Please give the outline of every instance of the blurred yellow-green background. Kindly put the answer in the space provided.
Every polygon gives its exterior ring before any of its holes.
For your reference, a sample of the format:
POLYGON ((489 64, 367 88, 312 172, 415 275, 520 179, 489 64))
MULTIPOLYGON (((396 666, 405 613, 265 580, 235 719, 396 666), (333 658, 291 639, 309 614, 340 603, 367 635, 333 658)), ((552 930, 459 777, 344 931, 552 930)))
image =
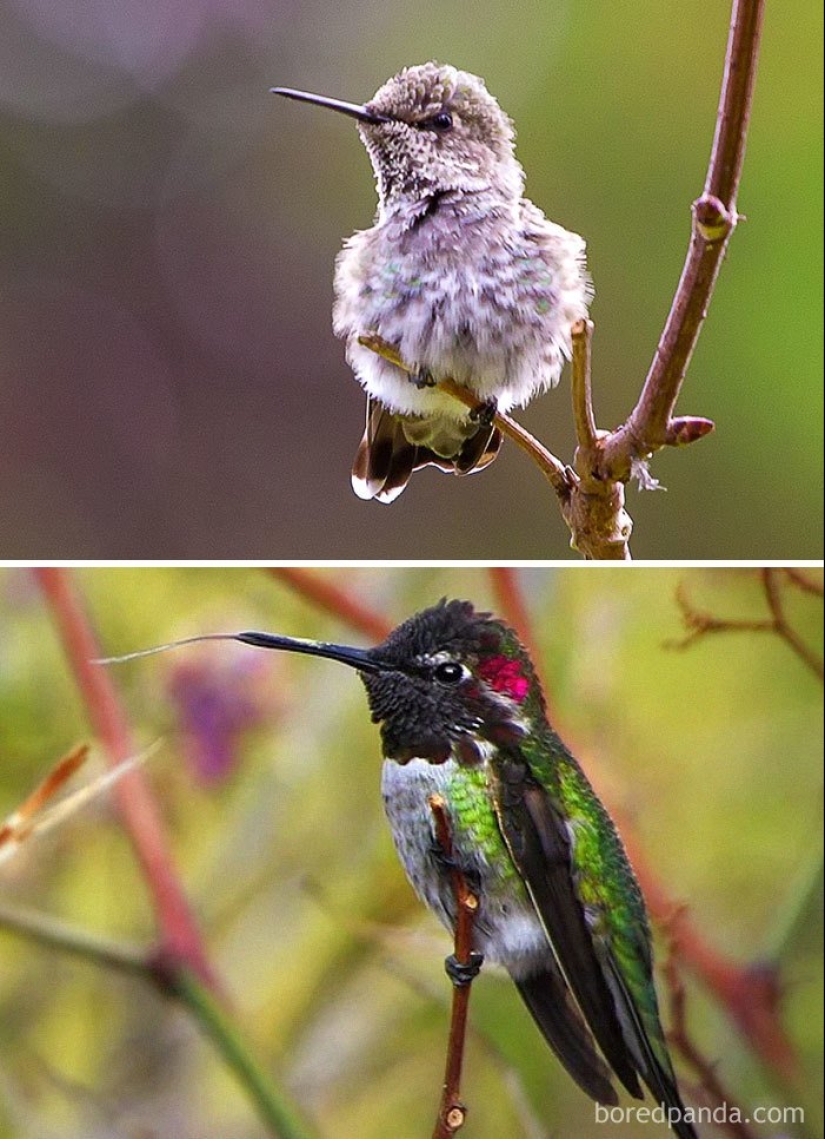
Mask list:
MULTIPOLYGON (((375 203, 371 172, 352 123, 316 109, 277 102, 267 88, 280 83, 362 101, 401 66, 435 57, 482 75, 516 122, 529 195, 556 220, 586 236, 594 282, 596 410, 601 427, 616 426, 632 408, 672 298, 689 236, 689 205, 701 190, 712 136, 730 5, 724 0, 687 4, 642 0, 623 5, 555 0, 518 7, 492 0, 458 4, 304 0, 187 0, 139 4, 13 0, 0 15, 0 556, 109 558, 566 557, 569 537, 542 478, 511 445, 483 476, 463 481, 426 470, 391 509, 358 501, 349 487, 349 468, 363 425, 363 399, 330 328, 332 264, 344 236, 371 223, 375 203)), ((748 220, 736 232, 679 409, 715 419, 718 432, 686 452, 660 455, 653 468, 668 494, 628 492, 637 558, 800 558, 822 556, 821 276, 822 224, 821 6, 807 0, 769 4, 739 207, 748 220)), ((560 388, 531 406, 522 419, 565 462, 573 458, 567 377, 560 388)))
MULTIPOLYGON (((441 960, 451 948, 447 936, 414 898, 394 854, 379 797, 379 743, 357 676, 333 663, 255 650, 236 644, 207 644, 111 667, 140 748, 162 741, 145 768, 169 831, 173 854, 239 1027, 268 1072, 275 1074, 325 1137, 414 1139, 430 1133, 441 1082, 449 997, 441 960)), ((555 725, 577 754, 607 803, 633 832, 635 849, 675 904, 683 904, 709 947, 736 963, 779 967, 784 1027, 799 1057, 795 1081, 760 1063, 705 988, 686 971, 689 1032, 731 1096, 744 1106, 802 1106, 806 1124, 756 1128, 757 1135, 822 1135, 822 683, 789 647, 770 633, 720 632, 679 651, 672 645, 684 636, 677 591, 697 610, 734 620, 762 620, 766 609, 760 573, 742 570, 567 569, 518 572, 555 725)), ((0 928, 0 1135, 234 1137, 265 1134, 248 1102, 184 1011, 141 982, 33 943, 0 928)), ((260 569, 121 569, 78 570, 73 577, 107 653, 119 653, 198 633, 254 628, 361 644, 368 640, 260 569)), ((591 1106, 550 1055, 507 979, 488 968, 474 987, 463 1093, 471 1108, 466 1139, 606 1135, 591 1106)), ((59 757, 91 731, 36 579, 24 570, 0 571, 0 821, 19 804, 59 757)), ((31 907, 103 937, 147 946, 154 930, 145 887, 108 798, 103 797, 23 847, 0 868, 0 912, 31 907)), ((394 623, 445 595, 467 597, 483 608, 500 604, 489 573, 480 569, 375 569, 316 571, 394 623)), ((821 600, 780 574, 775 581, 789 624, 821 656, 821 600)), ((629 1124, 608 1129, 617 1138, 665 1135, 662 1127, 629 1124)), ((686 1098, 696 1103, 696 1075, 677 1060, 686 1098)), ((92 780, 102 763, 99 747, 74 785, 92 780)))

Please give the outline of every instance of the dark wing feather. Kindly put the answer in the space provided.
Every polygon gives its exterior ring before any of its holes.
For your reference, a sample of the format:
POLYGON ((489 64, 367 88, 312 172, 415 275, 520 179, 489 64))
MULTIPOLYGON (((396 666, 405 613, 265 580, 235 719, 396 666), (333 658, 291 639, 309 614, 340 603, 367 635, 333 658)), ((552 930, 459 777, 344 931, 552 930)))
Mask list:
POLYGON ((494 800, 500 828, 515 864, 530 894, 562 972, 605 1058, 629 1093, 639 1099, 643 1098, 633 1058, 624 1039, 613 998, 596 955, 581 903, 575 893, 568 835, 564 823, 544 789, 533 779, 526 764, 521 760, 503 758, 499 765, 499 778, 494 787, 494 800))
POLYGON ((390 503, 403 491, 415 467, 418 456, 418 448, 406 439, 401 421, 378 402, 368 396, 365 431, 355 457, 352 470, 352 483, 355 494, 364 499, 376 498, 385 503, 390 503))
POLYGON ((464 474, 483 469, 495 459, 501 446, 502 438, 499 430, 492 426, 480 426, 478 431, 465 442, 460 452, 455 458, 454 465, 456 473, 464 474))
POLYGON ((584 1092, 600 1104, 613 1105, 618 1104, 618 1097, 609 1079, 610 1073, 594 1048, 591 1037, 571 997, 563 977, 554 964, 545 971, 525 979, 514 979, 516 986, 545 1038, 570 1075, 584 1092))
POLYGON ((693 1126, 682 1118, 685 1111, 667 1055, 662 1061, 656 1054, 641 1016, 612 953, 608 951, 601 955, 607 981, 613 995, 623 1029, 639 1071, 654 1098, 668 1110, 672 1127, 679 1139, 698 1139, 693 1126))

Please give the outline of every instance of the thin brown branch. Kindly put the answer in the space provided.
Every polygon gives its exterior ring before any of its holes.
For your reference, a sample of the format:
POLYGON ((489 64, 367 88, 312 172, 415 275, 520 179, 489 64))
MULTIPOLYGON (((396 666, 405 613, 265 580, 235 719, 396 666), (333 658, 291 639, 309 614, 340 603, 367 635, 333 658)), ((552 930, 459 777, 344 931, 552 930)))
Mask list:
POLYGON ((670 998, 671 1029, 668 1035, 672 1045, 696 1072, 700 1079, 702 1088, 711 1104, 725 1109, 719 1126, 737 1139, 757 1139, 756 1133, 751 1130, 744 1121, 748 1117, 748 1113, 740 1109, 733 1098, 722 1085, 714 1066, 701 1052, 689 1034, 686 1013, 686 995, 684 985, 678 969, 678 944, 674 938, 671 943, 671 950, 665 963, 664 972, 670 998))
POLYGON ((571 371, 571 391, 577 438, 580 446, 591 449, 597 445, 598 436, 592 402, 592 381, 591 366, 593 323, 589 320, 575 322, 571 331, 572 352, 571 371))
POLYGON ((271 576, 285 584, 321 610, 334 616, 350 627, 377 641, 383 641, 393 626, 381 614, 363 604, 353 593, 323 578, 318 574, 306 569, 290 567, 270 567, 266 570, 271 576))
MULTIPOLYGON (((124 775, 114 787, 113 792, 127 832, 143 872, 152 901, 159 932, 159 957, 193 971, 208 985, 217 988, 217 982, 207 958, 205 947, 174 865, 159 811, 148 782, 141 771, 135 768, 124 775)), ((89 717, 102 743, 110 766, 115 768, 135 753, 126 716, 107 672, 91 662, 103 655, 82 606, 74 591, 69 570, 54 568, 41 568, 34 571, 51 609, 76 682, 85 701, 89 717)))
POLYGON ((799 570, 791 567, 786 567, 783 572, 788 579, 799 589, 803 592, 811 594, 822 598, 825 593, 825 583, 821 577, 817 580, 810 577, 799 570))
MULTIPOLYGON (((574 547, 588 560, 629 560, 632 522, 625 509, 625 483, 637 476, 644 486, 645 465, 652 454, 664 446, 686 446, 715 430, 712 420, 696 416, 674 416, 675 405, 708 308, 727 245, 738 220, 736 199, 743 163, 765 0, 734 0, 714 137, 703 193, 692 203, 692 233, 682 274, 652 362, 636 404, 624 424, 610 433, 598 430, 592 406, 590 359, 593 325, 582 321, 572 329, 572 397, 578 444, 573 469, 564 464, 506 415, 497 414, 494 421, 500 431, 523 449, 541 469, 555 489, 574 547)), ((392 346, 374 336, 363 336, 359 342, 410 374, 414 371, 392 346)), ((448 379, 437 385, 471 409, 481 405, 475 394, 448 379)))
MULTIPOLYGON (((523 450, 542 472, 551 484, 562 502, 569 497, 572 475, 571 471, 524 428, 508 415, 501 412, 496 412, 493 419, 494 425, 508 438, 523 450)), ((479 410, 483 405, 476 395, 469 389, 446 378, 437 385, 439 389, 451 395, 472 410, 479 410)))
MULTIPOLYGON (((796 579, 788 576, 787 570, 765 567, 759 571, 770 616, 766 618, 744 619, 728 619, 697 609, 688 598, 683 583, 678 586, 676 596, 687 632, 681 640, 668 642, 669 647, 680 649, 687 648, 707 635, 715 633, 767 633, 778 636, 821 681, 825 676, 825 663, 792 626, 786 614, 781 587, 783 578, 798 586, 796 579)), ((805 579, 807 592, 817 596, 822 596, 809 579, 805 579)))
POLYGON ((692 204, 693 231, 683 272, 650 369, 637 404, 626 423, 602 443, 600 461, 595 465, 603 478, 628 478, 633 458, 643 458, 663 446, 683 444, 700 438, 714 427, 705 419, 672 420, 672 413, 704 320, 727 245, 737 222, 736 198, 742 169, 759 48, 765 0, 734 0, 715 132, 703 195, 692 204))
MULTIPOLYGON (((507 437, 524 451, 548 479, 562 502, 566 501, 569 496, 571 484, 575 479, 573 472, 551 453, 510 416, 496 411, 493 421, 494 425, 507 437)), ((360 336, 358 342, 410 375, 416 371, 402 359, 395 347, 376 335, 360 336)), ((450 379, 444 379, 436 387, 450 395, 472 411, 482 409, 485 405, 472 391, 450 379)))
POLYGON ((776 569, 762 568, 762 579, 766 598, 772 617, 775 632, 807 666, 821 681, 825 676, 825 668, 822 660, 804 641, 787 619, 780 587, 780 573, 776 569))
POLYGON ((571 393, 578 446, 574 458, 574 466, 579 479, 572 487, 568 500, 562 506, 562 512, 572 535, 572 545, 587 560, 630 560, 629 540, 632 530, 632 521, 625 509, 625 487, 622 481, 604 482, 599 474, 594 473, 593 456, 597 454, 600 442, 608 433, 597 430, 592 400, 591 349, 594 324, 590 320, 576 322, 571 331, 572 352, 571 393))
MULTIPOLYGON (((468 1111, 460 1097, 460 1089, 471 987, 472 973, 468 974, 460 983, 454 980, 452 997, 451 1018, 442 1096, 432 1139, 449 1139, 463 1126, 468 1111)), ((454 938, 454 959, 458 966, 470 969, 473 964, 473 930, 478 908, 478 899, 468 887, 465 876, 455 864, 450 822, 445 801, 439 794, 429 796, 428 802, 434 821, 436 839, 445 858, 451 866, 451 876, 456 905, 456 926, 454 938)))

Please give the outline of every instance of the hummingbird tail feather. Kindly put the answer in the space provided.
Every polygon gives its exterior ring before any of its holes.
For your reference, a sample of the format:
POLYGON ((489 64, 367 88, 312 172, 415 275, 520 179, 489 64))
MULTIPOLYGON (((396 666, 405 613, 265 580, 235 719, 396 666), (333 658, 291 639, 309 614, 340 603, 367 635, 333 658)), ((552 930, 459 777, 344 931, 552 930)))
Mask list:
POLYGON ((390 503, 402 493, 416 465, 418 448, 406 440, 400 420, 377 401, 368 396, 365 431, 356 454, 352 470, 352 483, 355 493, 362 499, 377 499, 384 503, 390 503))
POLYGON ((669 1124, 679 1139, 697 1139, 697 1134, 692 1124, 685 1119, 686 1110, 680 1096, 664 1040, 656 1047, 656 1037, 660 1032, 658 1025, 658 1011, 654 1009, 654 1018, 649 1026, 645 1026, 645 1019, 636 1002, 632 999, 620 969, 612 954, 606 954, 603 964, 607 981, 615 1000, 622 1030, 641 1076, 654 1098, 667 1111, 669 1124))
POLYGON ((593 1046, 592 1039, 569 995, 562 977, 553 967, 535 976, 514 981, 524 1001, 546 1040, 567 1071, 583 1091, 598 1103, 609 1106, 618 1104, 618 1096, 609 1079, 609 1071, 593 1046))
POLYGON ((459 453, 453 458, 443 457, 424 444, 410 441, 405 432, 403 418, 392 412, 372 397, 368 397, 365 431, 356 454, 352 470, 352 483, 355 493, 362 499, 374 499, 389 504, 401 494, 414 471, 432 464, 444 472, 462 474, 482 469, 496 457, 501 444, 501 433, 494 427, 483 425, 464 443, 459 453))
POLYGON ((500 431, 494 427, 481 426, 474 436, 467 440, 455 460, 454 467, 455 473, 460 474, 472 473, 482 469, 490 464, 496 457, 501 446, 502 438, 500 431))

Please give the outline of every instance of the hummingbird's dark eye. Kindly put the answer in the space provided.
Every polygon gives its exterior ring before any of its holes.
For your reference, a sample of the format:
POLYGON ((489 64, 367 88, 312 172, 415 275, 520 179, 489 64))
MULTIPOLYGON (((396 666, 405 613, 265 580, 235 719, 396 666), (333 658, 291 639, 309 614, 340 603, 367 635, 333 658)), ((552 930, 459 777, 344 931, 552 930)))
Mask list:
POLYGON ((464 677, 465 671, 462 665, 453 661, 449 661, 438 665, 434 670, 433 675, 436 680, 445 684, 456 684, 464 677))
POLYGON ((453 119, 451 114, 446 111, 442 111, 428 119, 424 120, 418 124, 421 129, 433 130, 437 132, 444 132, 450 129, 453 124, 453 119))

